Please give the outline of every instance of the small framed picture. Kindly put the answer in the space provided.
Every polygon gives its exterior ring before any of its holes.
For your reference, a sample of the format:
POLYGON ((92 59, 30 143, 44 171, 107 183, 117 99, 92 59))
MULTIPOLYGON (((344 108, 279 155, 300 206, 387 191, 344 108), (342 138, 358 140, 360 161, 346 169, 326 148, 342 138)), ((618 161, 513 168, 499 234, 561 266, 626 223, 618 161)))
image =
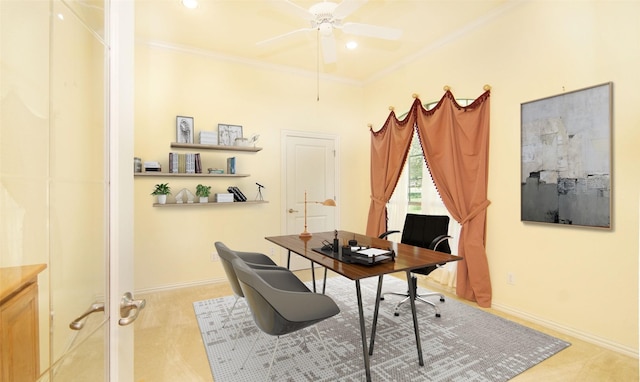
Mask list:
POLYGON ((242 126, 236 125, 218 124, 218 145, 226 145, 231 146, 235 144, 236 138, 242 138, 243 136, 242 130, 242 126))
POLYGON ((194 143, 194 118, 185 116, 176 116, 176 143, 194 143))

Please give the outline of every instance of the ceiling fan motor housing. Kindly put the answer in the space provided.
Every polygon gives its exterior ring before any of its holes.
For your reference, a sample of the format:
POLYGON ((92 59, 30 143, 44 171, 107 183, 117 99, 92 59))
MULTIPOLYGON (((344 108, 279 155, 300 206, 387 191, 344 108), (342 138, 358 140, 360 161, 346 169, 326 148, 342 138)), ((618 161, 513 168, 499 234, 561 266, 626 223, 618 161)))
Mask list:
POLYGON ((339 20, 334 18, 334 11, 339 4, 333 2, 325 1, 313 5, 309 8, 309 12, 315 17, 311 22, 311 26, 314 28, 318 28, 321 32, 326 34, 330 34, 332 29, 339 20))
POLYGON ((298 15, 310 23, 311 28, 301 28, 260 42, 257 44, 264 44, 282 38, 310 31, 318 32, 318 47, 322 46, 323 58, 325 64, 330 64, 336 62, 336 40, 332 30, 337 29, 343 30, 344 34, 391 40, 398 40, 402 34, 402 30, 380 26, 353 22, 348 22, 344 23, 342 21, 368 1, 366 0, 343 0, 339 3, 331 1, 321 1, 311 6, 307 9, 303 8, 288 0, 282 0, 284 4, 288 4, 298 15))

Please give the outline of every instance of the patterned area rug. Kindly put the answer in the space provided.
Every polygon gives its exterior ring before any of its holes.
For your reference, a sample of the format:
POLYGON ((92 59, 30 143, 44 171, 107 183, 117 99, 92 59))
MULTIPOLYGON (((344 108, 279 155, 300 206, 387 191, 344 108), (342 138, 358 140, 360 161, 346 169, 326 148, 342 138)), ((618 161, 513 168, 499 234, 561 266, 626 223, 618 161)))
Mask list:
MULTIPOLYGON (((439 304, 442 317, 436 318, 432 308, 421 302, 416 303, 419 319, 419 327, 425 366, 419 367, 410 306, 404 303, 398 318, 393 315, 395 304, 402 297, 388 296, 381 304, 374 353, 371 357, 371 372, 373 381, 506 381, 571 345, 566 342, 451 299, 439 304)), ((334 277, 327 280, 326 294, 332 297, 340 307, 341 314, 317 324, 323 341, 318 340, 315 329, 311 327, 280 338, 270 380, 279 381, 365 381, 355 286, 354 282, 342 277, 334 277)), ((276 338, 263 333, 255 326, 243 299, 239 300, 230 323, 222 327, 235 297, 230 297, 194 302, 194 308, 215 382, 265 380, 276 338), (258 340, 243 369, 239 369, 258 335, 258 340)), ((361 280, 367 335, 369 340, 376 292, 376 278, 361 280)), ((399 278, 386 276, 381 291, 404 291, 407 283, 399 278)))

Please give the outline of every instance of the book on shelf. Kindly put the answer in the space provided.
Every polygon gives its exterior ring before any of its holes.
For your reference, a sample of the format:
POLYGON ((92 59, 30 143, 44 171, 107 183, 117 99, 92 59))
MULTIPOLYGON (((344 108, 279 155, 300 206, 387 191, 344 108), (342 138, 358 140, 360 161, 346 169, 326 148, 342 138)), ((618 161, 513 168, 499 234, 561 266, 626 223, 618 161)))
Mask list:
POLYGON ((178 173, 179 171, 179 154, 174 152, 170 152, 169 155, 169 172, 172 173, 178 173))
POLYGON ((199 173, 198 174, 202 173, 202 171, 201 158, 200 153, 196 153, 195 156, 195 173, 199 173))
POLYGON ((235 174, 236 172, 236 158, 234 157, 229 157, 231 158, 227 158, 227 173, 230 174, 235 174))
POLYGON ((161 172, 161 166, 159 162, 155 161, 145 161, 144 164, 144 168, 146 172, 161 172))
POLYGON ((231 193, 216 193, 215 196, 215 201, 218 202, 234 202, 234 195, 231 193))
POLYGON ((200 153, 181 153, 169 152, 169 173, 202 173, 202 168, 201 164, 200 153))
POLYGON ((246 196, 242 193, 238 187, 232 186, 227 187, 227 191, 233 195, 236 202, 246 202, 247 200, 246 196))
POLYGON ((182 153, 180 154, 179 155, 179 168, 178 172, 181 173, 186 173, 186 154, 182 153))
POLYGON ((185 172, 188 173, 195 173, 195 157, 193 153, 187 153, 185 154, 186 158, 186 165, 185 172))
POLYGON ((218 145, 218 134, 217 132, 207 131, 201 131, 200 134, 200 144, 217 145, 218 145))

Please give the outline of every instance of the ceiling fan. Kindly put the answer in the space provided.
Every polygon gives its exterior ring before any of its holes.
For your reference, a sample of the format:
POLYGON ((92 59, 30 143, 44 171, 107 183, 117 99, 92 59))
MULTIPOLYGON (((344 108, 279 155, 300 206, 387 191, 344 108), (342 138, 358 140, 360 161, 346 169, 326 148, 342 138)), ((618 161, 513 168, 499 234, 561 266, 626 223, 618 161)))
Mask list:
POLYGON ((402 30, 387 27, 351 22, 343 22, 344 19, 359 8, 369 0, 344 0, 339 3, 326 0, 312 5, 308 10, 288 0, 281 0, 279 3, 286 7, 287 9, 310 23, 310 27, 302 28, 261 41, 257 43, 258 45, 265 44, 293 35, 312 31, 316 31, 322 48, 324 62, 328 64, 336 62, 336 43, 334 33, 334 29, 339 29, 348 34, 391 40, 396 40, 400 38, 402 34, 402 30))

